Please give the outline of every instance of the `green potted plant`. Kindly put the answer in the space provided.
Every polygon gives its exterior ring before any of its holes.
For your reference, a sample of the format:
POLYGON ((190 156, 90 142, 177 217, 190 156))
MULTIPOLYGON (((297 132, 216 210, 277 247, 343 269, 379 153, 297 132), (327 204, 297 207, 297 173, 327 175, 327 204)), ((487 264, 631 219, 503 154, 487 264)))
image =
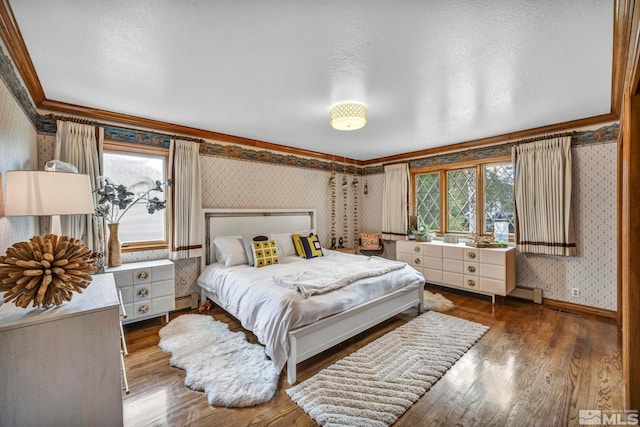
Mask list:
POLYGON ((161 181, 154 181, 150 179, 135 184, 128 187, 121 184, 116 184, 108 178, 103 177, 104 184, 99 188, 94 191, 98 196, 98 200, 95 209, 95 216, 104 218, 108 225, 110 233, 108 243, 108 266, 113 267, 121 265, 121 255, 120 244, 118 236, 118 225, 122 218, 131 207, 138 203, 146 203, 147 213, 152 214, 166 207, 166 200, 161 200, 155 196, 151 196, 150 192, 163 192, 163 187, 172 185, 171 180, 161 181))
POLYGON ((426 242, 430 242, 432 239, 432 233, 430 227, 426 224, 422 223, 419 228, 416 235, 416 239, 417 241, 426 242))
POLYGON ((416 237, 417 231, 415 227, 409 226, 407 230, 407 236, 408 240, 416 240, 416 237))

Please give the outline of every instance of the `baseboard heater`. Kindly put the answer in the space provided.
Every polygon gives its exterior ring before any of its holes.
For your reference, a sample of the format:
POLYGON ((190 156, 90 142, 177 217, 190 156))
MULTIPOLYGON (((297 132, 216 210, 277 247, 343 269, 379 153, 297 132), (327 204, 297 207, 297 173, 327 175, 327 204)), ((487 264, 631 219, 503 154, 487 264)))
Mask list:
POLYGON ((537 304, 542 304, 542 288, 531 288, 517 287, 507 295, 510 297, 513 297, 530 301, 532 301, 537 304))
POLYGON ((192 293, 186 296, 176 297, 175 302, 175 310, 194 309, 198 308, 198 293, 192 293))

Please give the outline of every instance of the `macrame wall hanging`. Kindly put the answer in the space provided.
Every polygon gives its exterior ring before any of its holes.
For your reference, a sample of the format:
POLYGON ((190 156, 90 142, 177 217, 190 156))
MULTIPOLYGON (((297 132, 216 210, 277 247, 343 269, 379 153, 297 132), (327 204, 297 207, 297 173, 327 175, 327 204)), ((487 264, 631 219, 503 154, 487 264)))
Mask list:
POLYGON ((354 163, 353 177, 351 185, 354 193, 353 200, 353 238, 354 246, 358 244, 358 185, 358 181, 355 164, 354 163))
POLYGON ((343 193, 343 232, 342 236, 338 240, 340 248, 344 248, 348 243, 348 215, 347 211, 348 205, 348 180, 347 175, 346 166, 343 162, 342 195, 343 193))
POLYGON ((330 249, 336 249, 336 180, 335 163, 333 163, 329 180, 330 195, 331 205, 331 244, 330 249))

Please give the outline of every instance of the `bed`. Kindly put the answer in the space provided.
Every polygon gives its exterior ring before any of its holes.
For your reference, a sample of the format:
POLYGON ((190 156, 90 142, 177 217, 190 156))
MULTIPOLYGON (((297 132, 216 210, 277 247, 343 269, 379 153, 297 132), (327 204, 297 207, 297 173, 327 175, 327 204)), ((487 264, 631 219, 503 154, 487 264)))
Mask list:
POLYGON ((324 256, 308 259, 301 258, 279 246, 279 263, 261 268, 256 268, 241 261, 229 264, 229 258, 221 250, 221 242, 241 236, 265 235, 279 237, 293 233, 305 234, 316 230, 316 210, 310 209, 203 209, 206 248, 201 273, 198 279, 202 300, 209 299, 239 320, 245 329, 252 330, 279 369, 287 365, 287 381, 295 384, 297 364, 411 307, 422 311, 424 279, 416 270, 407 265, 375 257, 367 257, 322 249, 324 256), (305 293, 305 288, 292 289, 286 279, 318 271, 332 271, 335 275, 346 266, 353 272, 352 283, 324 293, 305 293), (376 270, 381 275, 373 276, 366 272, 376 270))

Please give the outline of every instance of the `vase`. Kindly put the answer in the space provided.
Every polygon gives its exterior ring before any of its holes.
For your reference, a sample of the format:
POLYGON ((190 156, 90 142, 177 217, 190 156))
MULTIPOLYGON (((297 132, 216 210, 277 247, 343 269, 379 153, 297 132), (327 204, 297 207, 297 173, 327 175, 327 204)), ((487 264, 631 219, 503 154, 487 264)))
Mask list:
POLYGON ((121 245, 118 236, 118 223, 112 223, 108 225, 109 229, 108 250, 108 267, 116 267, 122 265, 121 252, 121 245))

